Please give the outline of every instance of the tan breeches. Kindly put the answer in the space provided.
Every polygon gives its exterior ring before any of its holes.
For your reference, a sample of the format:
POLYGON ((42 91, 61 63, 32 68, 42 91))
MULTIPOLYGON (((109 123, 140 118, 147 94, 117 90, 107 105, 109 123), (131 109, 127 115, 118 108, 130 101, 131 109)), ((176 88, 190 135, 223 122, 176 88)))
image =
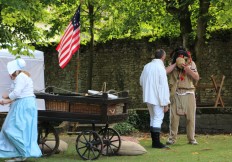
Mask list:
POLYGON ((178 95, 176 94, 174 98, 171 103, 170 112, 170 132, 169 139, 175 142, 177 138, 178 129, 179 125, 180 115, 177 114, 177 109, 178 107, 181 113, 182 111, 185 115, 186 119, 186 129, 188 141, 190 141, 188 142, 195 141, 194 135, 195 137, 195 121, 196 105, 195 96, 194 94, 178 95))

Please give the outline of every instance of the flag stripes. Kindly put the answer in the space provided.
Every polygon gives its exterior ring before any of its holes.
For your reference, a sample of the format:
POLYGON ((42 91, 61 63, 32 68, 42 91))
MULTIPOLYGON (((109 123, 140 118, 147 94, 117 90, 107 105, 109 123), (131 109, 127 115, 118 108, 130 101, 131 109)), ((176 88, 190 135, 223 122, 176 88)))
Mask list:
POLYGON ((68 64, 72 57, 75 53, 80 47, 80 10, 80 6, 79 6, 77 11, 74 16, 72 20, 69 24, 65 31, 65 32, 60 41, 60 42, 56 48, 56 49, 59 53, 58 57, 59 59, 59 65, 62 69, 63 68, 68 64))

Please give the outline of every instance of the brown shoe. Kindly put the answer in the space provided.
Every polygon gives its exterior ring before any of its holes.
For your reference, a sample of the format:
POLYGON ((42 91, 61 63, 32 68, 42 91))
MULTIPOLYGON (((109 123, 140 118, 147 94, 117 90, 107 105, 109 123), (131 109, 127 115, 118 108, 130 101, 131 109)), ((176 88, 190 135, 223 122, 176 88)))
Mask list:
POLYGON ((172 140, 168 139, 166 142, 167 145, 173 145, 175 142, 172 140))

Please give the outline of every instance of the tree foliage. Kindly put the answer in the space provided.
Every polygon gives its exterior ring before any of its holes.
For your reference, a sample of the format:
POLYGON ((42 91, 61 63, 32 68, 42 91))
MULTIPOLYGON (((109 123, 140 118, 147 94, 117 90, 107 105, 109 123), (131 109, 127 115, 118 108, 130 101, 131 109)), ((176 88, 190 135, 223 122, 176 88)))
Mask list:
POLYGON ((231 9, 232 4, 232 0, 222 0, 224 1, 217 0, 213 0, 211 4, 211 6, 209 12, 211 16, 211 18, 209 22, 209 26, 208 29, 209 31, 213 31, 223 29, 228 29, 232 28, 232 7, 231 9))
MULTIPOLYGON (((50 42, 58 42, 79 4, 81 3, 81 43, 85 44, 91 41, 91 30, 93 33, 95 42, 103 42, 114 39, 129 38, 139 39, 142 37, 147 36, 151 37, 151 41, 163 37, 177 37, 183 35, 183 33, 189 33, 188 38, 191 41, 197 34, 197 30, 200 8, 200 0, 196 1, 188 0, 155 0, 151 1, 145 0, 86 0, 79 1, 71 0, 9 0, 0 0, 0 8, 1 14, 0 19, 1 23, 0 28, 0 42, 2 48, 9 48, 13 54, 27 54, 27 51, 20 49, 34 49, 33 44, 41 44, 46 45, 50 42), (189 28, 186 28, 184 24, 188 20, 185 16, 189 13, 189 28), (93 6, 93 14, 90 15, 89 5, 93 6), (90 19, 92 19, 94 23, 92 27, 90 19)), ((205 15, 207 19, 207 38, 209 38, 211 31, 222 29, 230 29, 232 26, 232 22, 231 20, 232 14, 231 10, 232 0, 204 0, 210 2, 209 12, 205 15)))
POLYGON ((176 26, 179 24, 173 19, 171 15, 165 12, 165 3, 161 1, 153 1, 131 0, 125 1, 115 1, 113 6, 112 4, 112 9, 113 9, 108 18, 108 21, 102 30, 105 31, 101 33, 101 37, 100 41, 104 41, 108 40, 128 37, 138 39, 145 36, 151 36, 155 39, 164 36, 178 35, 180 33, 176 30, 176 26))
POLYGON ((31 44, 35 43, 39 42, 37 41, 43 42, 41 33, 39 27, 34 24, 37 22, 43 21, 43 17, 45 17, 44 8, 48 3, 43 2, 38 0, 33 0, 29 1, 25 0, 13 0, 9 1, 5 0, 1 0, 3 1, 0 1, 0 9, 1 13, 0 22, 1 22, 0 29, 0 39, 1 47, 4 48, 8 48, 12 53, 16 55, 17 54, 29 55, 29 49, 34 50, 34 46, 29 44, 28 45, 29 41, 31 44))

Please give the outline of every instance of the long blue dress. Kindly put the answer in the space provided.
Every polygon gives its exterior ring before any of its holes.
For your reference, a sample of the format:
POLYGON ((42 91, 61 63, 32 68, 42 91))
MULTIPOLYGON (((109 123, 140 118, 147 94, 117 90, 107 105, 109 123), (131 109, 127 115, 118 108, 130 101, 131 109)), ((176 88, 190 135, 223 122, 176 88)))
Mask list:
POLYGON ((17 99, 11 104, 10 109, 3 124, 2 129, 0 133, 0 158, 24 157, 40 157, 42 154, 40 149, 37 143, 38 133, 37 127, 38 117, 37 104, 35 98, 36 97, 24 97, 26 98, 17 99))

